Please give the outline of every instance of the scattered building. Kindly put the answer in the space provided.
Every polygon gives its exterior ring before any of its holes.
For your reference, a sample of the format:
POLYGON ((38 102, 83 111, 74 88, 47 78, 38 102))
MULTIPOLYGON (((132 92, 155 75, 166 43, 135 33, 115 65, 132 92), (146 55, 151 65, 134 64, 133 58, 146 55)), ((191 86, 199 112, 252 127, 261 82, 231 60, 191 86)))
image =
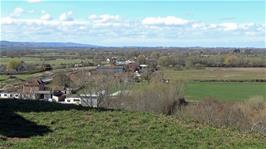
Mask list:
POLYGON ((110 63, 111 61, 108 57, 106 60, 107 63, 110 63))
POLYGON ((48 77, 44 77, 46 78, 42 78, 41 81, 46 84, 50 83, 53 79, 54 78, 48 77))
POLYGON ((131 72, 135 72, 140 70, 140 65, 136 63, 130 63, 126 65, 126 71, 131 72))
POLYGON ((66 97, 66 95, 61 91, 54 91, 52 95, 52 101, 59 102, 64 102, 66 97))
POLYGON ((42 99, 47 98, 50 94, 51 96, 51 93, 48 88, 45 87, 45 83, 41 80, 35 79, 28 81, 23 84, 22 91, 22 97, 28 99, 26 98, 31 99, 42 99))
POLYGON ((29 70, 28 66, 29 68, 29 66, 24 63, 20 63, 16 68, 16 72, 25 72, 29 70))
POLYGON ((43 71, 48 71, 52 70, 52 66, 49 64, 43 64, 42 67, 43 71))
POLYGON ((79 67, 83 67, 83 64, 74 64, 74 68, 75 66, 76 68, 79 67))
POLYGON ((6 72, 7 68, 6 69, 6 65, 4 65, 0 64, 0 73, 2 73, 6 72))

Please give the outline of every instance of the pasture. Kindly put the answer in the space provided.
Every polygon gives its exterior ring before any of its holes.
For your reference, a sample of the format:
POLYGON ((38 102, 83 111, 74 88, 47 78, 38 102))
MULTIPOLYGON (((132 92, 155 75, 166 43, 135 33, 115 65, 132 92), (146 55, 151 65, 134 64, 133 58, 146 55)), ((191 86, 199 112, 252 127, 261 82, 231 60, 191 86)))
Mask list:
POLYGON ((255 96, 259 96, 264 98, 266 100, 266 82, 252 82, 258 80, 266 80, 266 68, 205 68, 203 69, 197 69, 179 70, 179 71, 167 69, 163 69, 162 71, 167 79, 170 79, 171 82, 176 82, 180 81, 185 83, 184 91, 184 95, 190 100, 200 100, 206 98, 213 98, 218 100, 231 101, 237 101, 246 100, 255 96))
POLYGON ((30 57, 24 56, 26 57, 22 57, 16 58, 18 57, 13 58, 9 57, 1 57, 0 63, 3 64, 8 65, 9 62, 13 60, 21 60, 28 64, 38 64, 40 65, 44 63, 47 64, 51 64, 53 66, 58 66, 62 64, 63 65, 68 65, 77 63, 81 63, 82 60, 80 59, 71 59, 59 58, 61 57, 48 60, 47 59, 43 59, 40 57, 30 57))
POLYGON ((162 72, 164 72, 165 77, 173 81, 182 80, 186 81, 189 80, 255 80, 257 79, 266 80, 266 68, 207 68, 209 67, 202 69, 197 69, 179 70, 179 71, 168 69, 163 69, 162 72))
POLYGON ((212 98, 225 101, 242 101, 247 100, 253 97, 259 96, 264 98, 266 101, 266 83, 246 82, 188 82, 185 87, 185 95, 188 99, 193 100, 198 100, 206 98, 212 98))

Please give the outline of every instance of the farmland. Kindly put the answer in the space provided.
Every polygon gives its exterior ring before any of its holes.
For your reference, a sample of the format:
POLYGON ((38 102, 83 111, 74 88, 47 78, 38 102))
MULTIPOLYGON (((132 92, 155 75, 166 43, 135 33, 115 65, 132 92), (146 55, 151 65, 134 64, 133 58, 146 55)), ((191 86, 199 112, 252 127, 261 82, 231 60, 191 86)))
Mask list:
POLYGON ((1 9, 0 72, 0 149, 217 149, 266 149, 266 65, 265 14, 265 2, 260 0, 254 2, 244 1, 237 2, 196 0, 187 2, 183 1, 113 1, 59 0, 55 1, 47 0, 0 0, 1 9))
POLYGON ((40 56, 25 56, 21 57, 13 57, 15 58, 7 57, 1 57, 0 63, 2 64, 6 64, 7 65, 10 61, 15 60, 21 60, 25 62, 25 63, 32 64, 36 64, 41 65, 43 63, 51 64, 53 66, 57 67, 61 65, 69 65, 77 63, 81 63, 82 60, 78 58, 68 59, 65 58, 61 56, 53 59, 50 59, 48 60, 40 56))
MULTIPOLYGON (((184 82, 185 86, 185 96, 190 100, 200 100, 208 97, 212 97, 219 100, 233 101, 237 101, 246 100, 252 97, 257 96, 261 96, 266 100, 266 82, 252 82, 258 80, 266 80, 266 68, 207 68, 205 69, 197 69, 181 70, 177 71, 169 69, 164 69, 160 70, 164 73, 165 78, 170 79, 171 82, 176 82, 180 81, 184 82), (244 82, 238 82, 242 80, 244 82)), ((39 75, 37 74, 22 74, 18 75, 14 75, 17 79, 22 80, 26 80, 30 78, 39 75)), ((9 80, 8 75, 0 75, 0 81, 2 85, 9 80)), ((138 86, 142 86, 143 82, 142 85, 136 85, 138 86)))
POLYGON ((182 70, 176 71, 167 69, 163 71, 166 77, 173 81, 181 81, 185 82, 185 95, 188 99, 192 100, 196 100, 203 99, 208 97, 212 97, 219 100, 233 101, 240 100, 246 100, 252 97, 257 96, 261 96, 266 100, 266 82, 252 82, 258 80, 266 80, 266 68, 207 68, 203 69, 200 69, 198 70, 194 69, 186 70, 182 70))
POLYGON ((80 94, 102 93, 106 91, 106 95, 102 94, 96 109, 78 106, 30 100, 0 100, 0 148, 116 148, 232 148, 265 148, 265 113, 266 107, 265 103, 266 97, 266 69, 263 62, 254 60, 252 54, 247 60, 244 53, 235 55, 239 61, 226 62, 228 54, 214 55, 203 57, 199 53, 184 54, 180 56, 178 52, 172 52, 180 57, 174 57, 167 53, 142 53, 126 53, 114 51, 100 51, 80 51, 72 53, 68 51, 52 52, 30 52, 22 56, 13 55, 1 56, 2 74, 0 78, 0 86, 3 91, 18 92, 25 87, 23 83, 50 77, 52 81, 44 85, 49 89, 65 91, 65 87, 73 89, 71 93, 65 94, 68 99, 74 97, 78 99, 80 94), (123 62, 123 70, 119 73, 102 73, 99 68, 107 68, 111 70, 122 67, 118 62, 123 62), (213 57, 218 60, 223 59, 214 67, 209 57, 213 57), (44 64, 50 64, 54 69, 40 70, 44 64), (10 70, 11 61, 18 61, 19 65, 10 70), (19 71, 15 68, 25 65, 28 71, 19 71), (129 66, 137 66, 137 71, 129 66), (148 67, 140 68, 141 63, 148 67), (196 58, 194 64, 189 60, 196 58), (183 104, 179 103, 182 99, 186 100, 183 104), (133 63, 124 63, 129 61, 133 63))
POLYGON ((226 101, 241 101, 249 99, 253 97, 258 96, 263 97, 266 101, 266 83, 246 82, 217 82, 188 82, 185 88, 185 95, 188 99, 193 100, 197 100, 207 98, 207 97, 221 100, 226 101))
POLYGON ((1 112, 0 119, 0 148, 14 148, 18 149, 27 148, 221 148, 265 148, 265 137, 256 134, 248 133, 242 133, 236 130, 217 128, 192 122, 179 121, 173 117, 161 115, 156 115, 148 113, 136 112, 118 111, 83 108, 75 106, 62 105, 54 103, 50 103, 34 101, 21 101, 17 102, 9 101, 0 101, 1 112), (16 117, 16 121, 9 120, 10 116, 16 117), (16 127, 16 125, 21 125, 16 127))
POLYGON ((166 78, 168 78, 173 81, 178 80, 185 80, 183 81, 192 80, 222 80, 220 81, 227 80, 245 80, 243 81, 254 80, 259 79, 266 80, 266 68, 217 68, 213 67, 215 68, 194 69, 182 70, 176 70, 166 69, 162 71, 165 73, 166 78))
MULTIPOLYGON (((243 101, 256 96, 260 96, 266 100, 266 82, 253 82, 259 80, 265 80, 266 74, 266 68, 207 68, 198 70, 197 69, 181 70, 177 71, 168 69, 163 69, 160 71, 164 74, 165 78, 169 79, 170 83, 181 82, 181 84, 179 83, 177 84, 184 86, 184 96, 190 100, 201 100, 207 98, 213 98, 218 100, 227 101, 243 101)), ((137 85, 137 90, 148 84, 146 83, 142 83, 141 85, 137 85)))

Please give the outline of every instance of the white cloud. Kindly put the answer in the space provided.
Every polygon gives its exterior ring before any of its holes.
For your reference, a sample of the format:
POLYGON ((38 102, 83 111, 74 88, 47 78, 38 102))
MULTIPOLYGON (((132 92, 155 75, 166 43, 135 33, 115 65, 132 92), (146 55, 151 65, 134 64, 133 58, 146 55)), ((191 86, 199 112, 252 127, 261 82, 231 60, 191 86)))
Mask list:
POLYGON ((202 30, 206 30, 204 31, 209 30, 209 31, 212 30, 218 29, 218 25, 216 24, 211 23, 211 24, 204 23, 200 22, 196 22, 192 23, 191 27, 194 29, 202 30))
POLYGON ((94 15, 90 15, 88 19, 95 22, 105 23, 110 22, 116 22, 120 20, 120 17, 117 15, 111 15, 106 14, 102 15, 98 15, 100 16, 94 15))
POLYGON ((5 18, 1 18, 1 25, 9 25, 14 23, 15 22, 13 18, 9 17, 3 17, 5 18))
POLYGON ((36 3, 41 2, 41 0, 26 0, 30 3, 36 3))
POLYGON ((73 21, 74 19, 72 15, 72 11, 67 11, 69 12, 62 13, 59 18, 60 21, 73 21))
POLYGON ((45 21, 49 21, 53 19, 51 15, 47 13, 44 13, 40 18, 40 19, 45 21))
POLYGON ((88 18, 89 22, 95 26, 119 26, 127 23, 126 22, 126 21, 121 19, 120 16, 116 15, 102 14, 104 15, 98 15, 92 14, 94 15, 90 15, 88 18))
POLYGON ((264 39, 265 35, 265 24, 258 24, 250 22, 244 23, 239 23, 233 22, 229 23, 225 22, 215 23, 211 23, 182 19, 175 17, 167 17, 163 18, 157 17, 148 17, 154 19, 126 19, 116 15, 105 14, 103 15, 91 15, 85 20, 77 20, 72 17, 72 11, 66 12, 60 15, 59 19, 52 19, 51 15, 45 11, 42 11, 39 19, 30 19, 11 17, 12 16, 1 18, 2 31, 5 38, 3 39, 13 39, 11 38, 21 39, 13 36, 16 34, 25 35, 30 35, 33 37, 39 37, 43 39, 42 37, 47 37, 48 40, 54 39, 55 36, 59 39, 65 38, 70 40, 75 39, 82 39, 87 40, 88 38, 97 39, 100 41, 108 40, 116 42, 118 39, 122 41, 127 39, 132 41, 132 44, 135 40, 146 41, 159 41, 163 43, 163 41, 179 41, 186 40, 190 43, 189 41, 198 41, 218 40, 217 37, 222 40, 234 39, 239 40, 243 39, 248 40, 255 39, 264 39))
POLYGON ((202 23, 194 23, 193 25, 192 23, 192 28, 196 29, 201 28, 205 28, 206 26, 206 24, 202 23))
POLYGON ((221 23, 220 25, 223 29, 225 31, 231 31, 239 29, 238 28, 238 24, 236 23, 221 23))
POLYGON ((209 24, 208 27, 209 29, 213 29, 217 28, 217 25, 215 24, 209 24))
POLYGON ((19 17, 24 11, 25 10, 19 7, 15 8, 14 11, 9 15, 12 17, 19 17))
POLYGON ((180 18, 178 18, 174 16, 169 16, 165 17, 147 17, 142 20, 142 24, 147 25, 163 25, 170 26, 181 25, 185 25, 189 23, 190 21, 180 18))
POLYGON ((246 35, 251 36, 256 36, 256 33, 254 32, 245 32, 246 35))

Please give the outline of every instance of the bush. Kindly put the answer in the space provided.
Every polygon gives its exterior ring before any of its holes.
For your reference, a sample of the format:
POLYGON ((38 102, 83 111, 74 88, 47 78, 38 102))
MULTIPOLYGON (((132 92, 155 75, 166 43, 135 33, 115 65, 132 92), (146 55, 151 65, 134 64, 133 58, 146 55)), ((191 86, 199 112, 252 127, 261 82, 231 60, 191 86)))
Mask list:
POLYGON ((260 133, 266 135, 266 102, 260 97, 252 97, 249 101, 243 102, 233 102, 235 103, 222 102, 211 99, 206 99, 200 102, 191 104, 185 107, 180 111, 176 114, 179 119, 190 120, 195 120, 199 122, 218 127, 227 127, 241 130, 247 132, 255 132, 260 133))
POLYGON ((167 84, 159 81, 159 80, 156 81, 155 82, 153 78, 148 85, 145 85, 138 88, 132 89, 128 92, 127 92, 118 98, 112 100, 113 104, 111 108, 115 108, 124 109, 132 111, 136 111, 149 112, 161 114, 171 114, 175 111, 176 107, 175 104, 176 104, 179 97, 180 93, 181 90, 176 87, 176 84, 167 84), (118 103, 115 106, 114 103, 118 103))

